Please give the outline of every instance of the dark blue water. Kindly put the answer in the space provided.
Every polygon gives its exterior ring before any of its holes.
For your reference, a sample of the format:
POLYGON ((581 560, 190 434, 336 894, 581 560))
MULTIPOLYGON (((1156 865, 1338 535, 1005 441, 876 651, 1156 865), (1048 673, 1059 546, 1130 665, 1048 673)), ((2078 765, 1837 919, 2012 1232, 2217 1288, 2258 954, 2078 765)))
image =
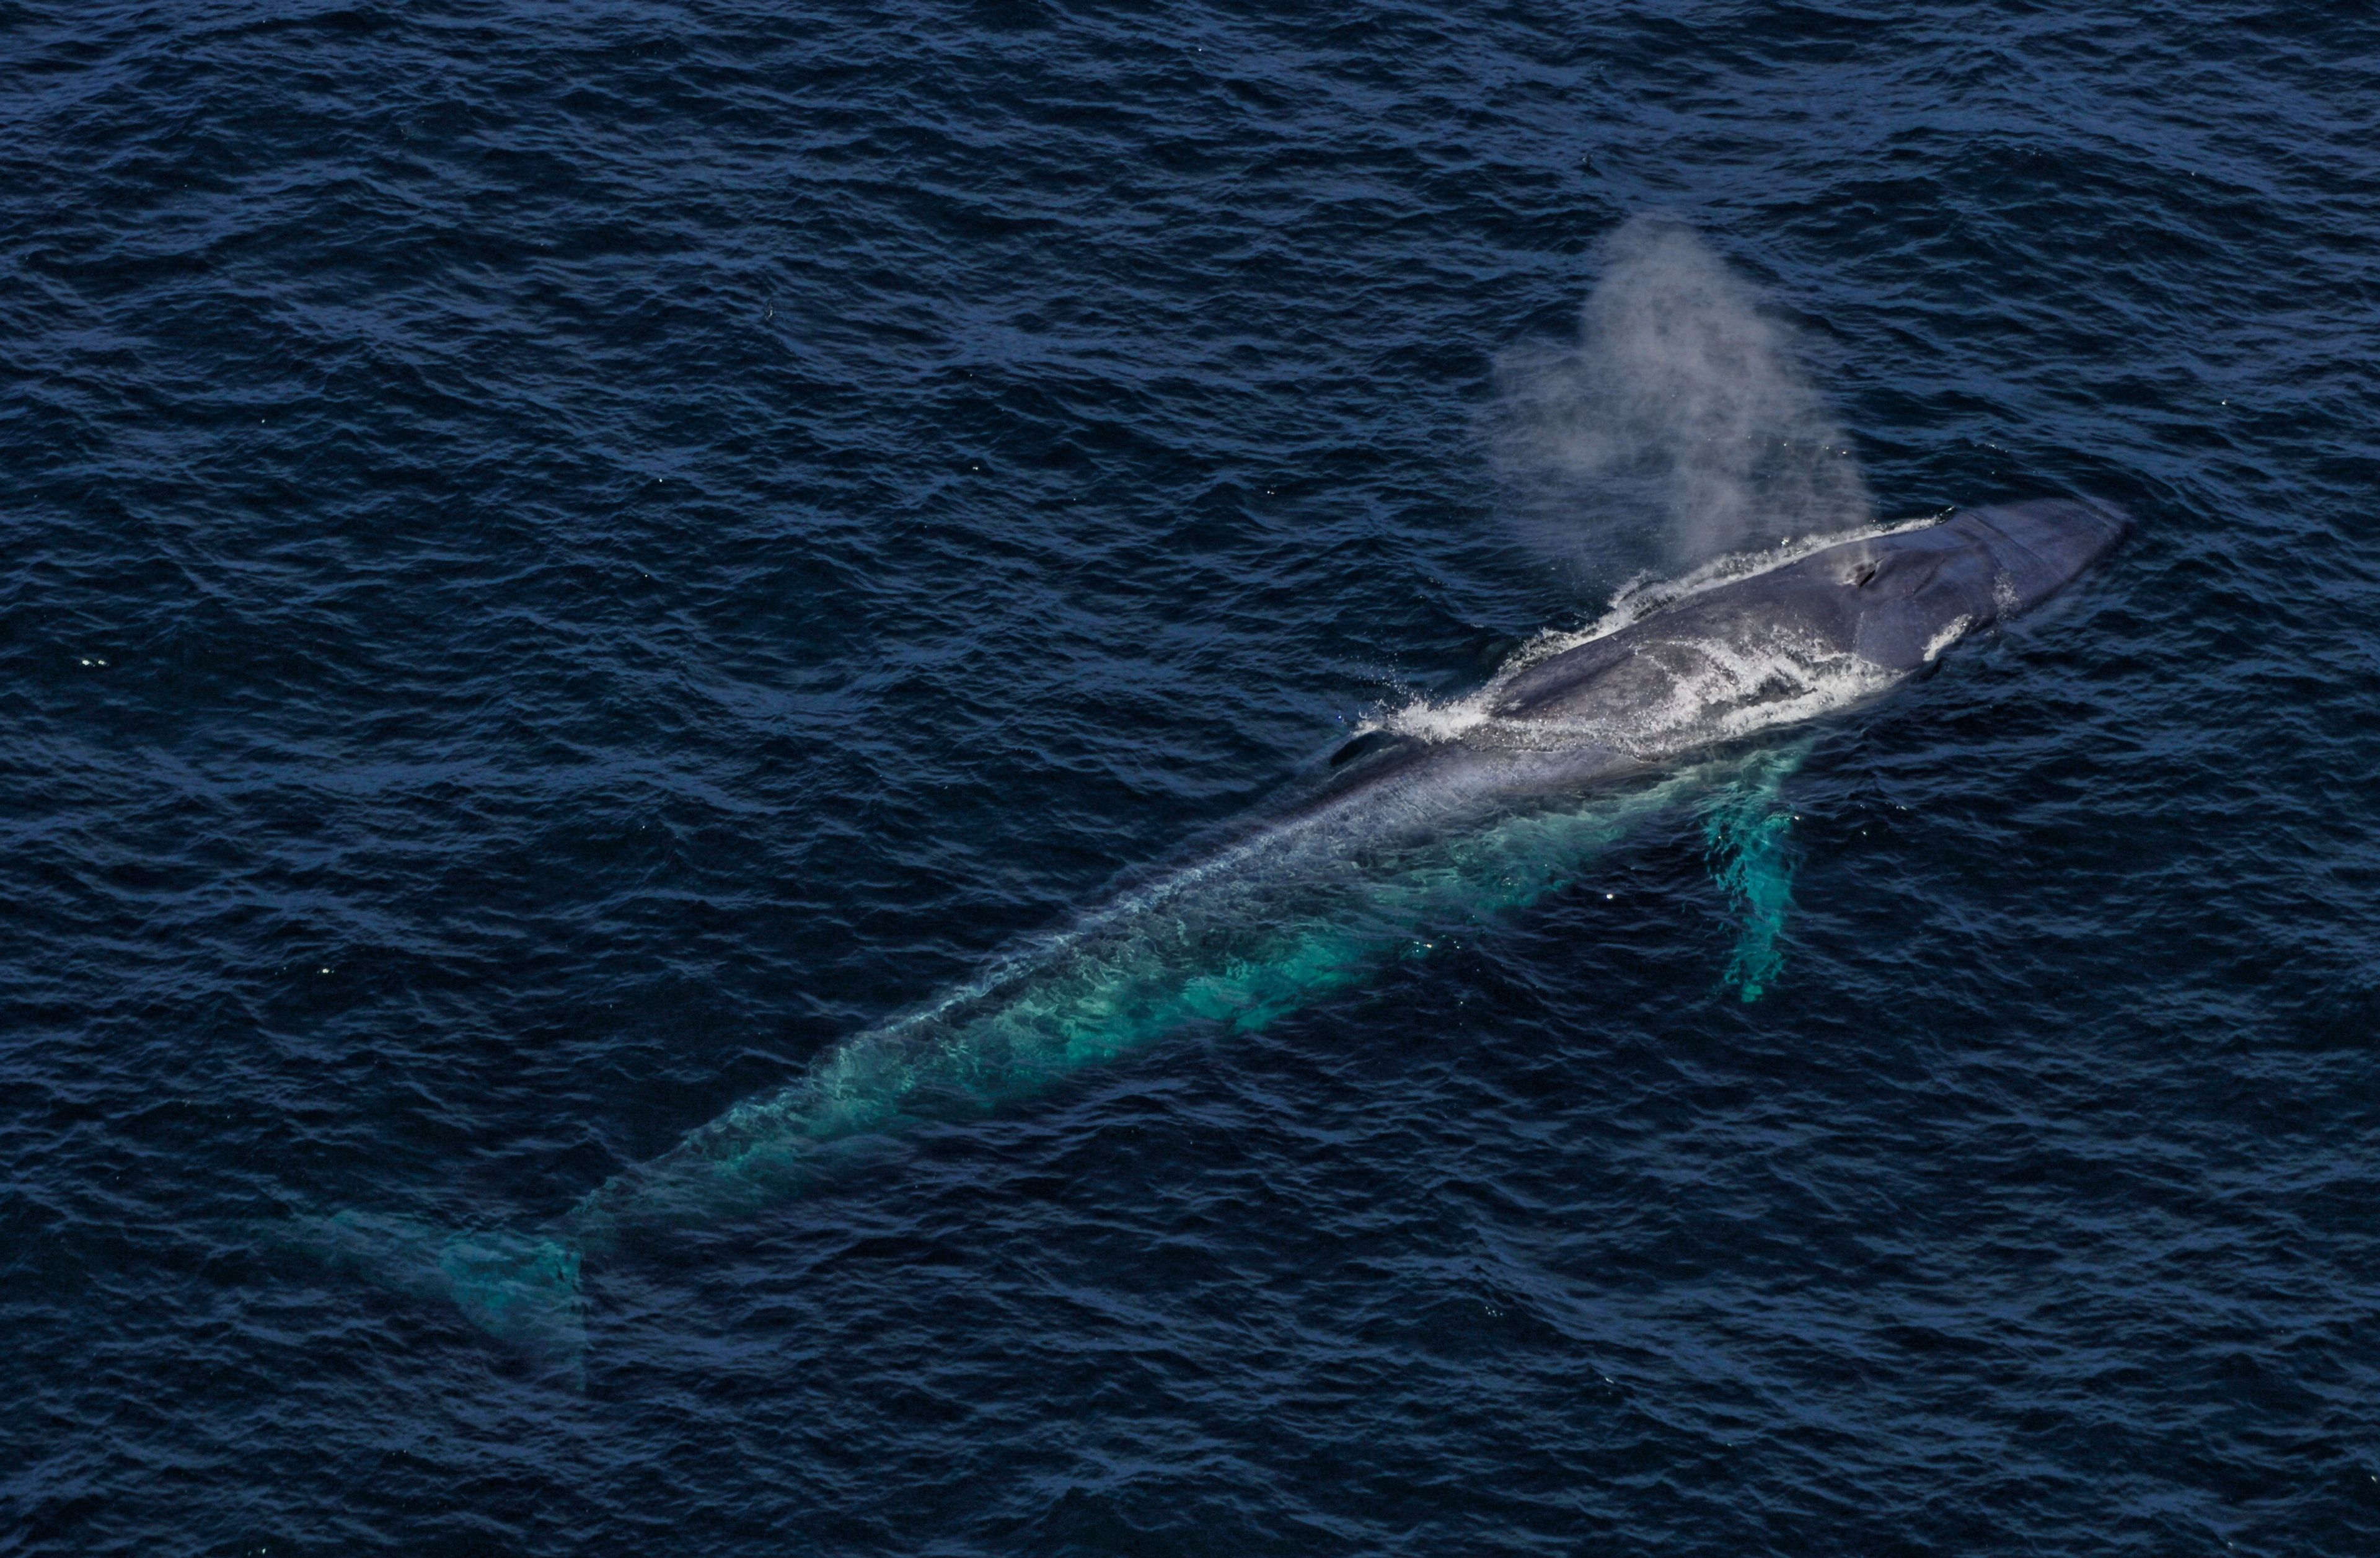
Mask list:
POLYGON ((0 10, 0 1552, 2371 1553, 2380 1523, 2380 27, 2349 6, 1278 8, 226 4, 0 10), (1679 553, 1624 480, 1528 458, 1515 408, 1642 218, 1694 232, 1840 427, 1878 516, 2073 492, 2129 504, 2134 540, 2070 597, 1885 703, 1823 721, 1786 791, 1797 870, 1780 977, 1750 1004, 1722 978, 1742 931, 1694 806, 1660 809, 1561 888, 1244 1032, 1196 1023, 773 1204, 589 1260, 581 1382, 418 1292, 301 1258, 259 1230, 346 1208, 426 1228, 540 1228, 602 1182, 1288 791, 1363 719, 1477 687, 1518 639, 1593 620, 1627 558, 1679 553))

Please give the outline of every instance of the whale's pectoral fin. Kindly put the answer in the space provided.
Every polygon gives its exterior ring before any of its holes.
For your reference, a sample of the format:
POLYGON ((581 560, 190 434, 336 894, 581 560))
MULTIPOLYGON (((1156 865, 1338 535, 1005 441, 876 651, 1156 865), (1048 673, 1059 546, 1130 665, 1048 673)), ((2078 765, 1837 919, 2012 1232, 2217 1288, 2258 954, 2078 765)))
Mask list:
POLYGON ((584 1303, 579 1283, 580 1258, 576 1248, 551 1237, 502 1231, 451 1232, 400 1218, 347 1211, 326 1217, 300 1216, 277 1226, 275 1243, 381 1286, 420 1297, 452 1303, 472 1325, 542 1367, 554 1369, 583 1388, 584 1303))
POLYGON ((1742 920, 1739 936, 1722 977, 1722 986, 1735 990, 1743 1003, 1756 1002, 1781 974, 1784 957, 1779 942, 1791 902, 1793 863, 1791 835, 1792 814, 1782 794, 1785 781, 1799 766, 1810 749, 1806 741, 1755 759, 1748 773, 1719 797, 1706 818, 1705 835, 1714 881, 1733 901, 1742 920))

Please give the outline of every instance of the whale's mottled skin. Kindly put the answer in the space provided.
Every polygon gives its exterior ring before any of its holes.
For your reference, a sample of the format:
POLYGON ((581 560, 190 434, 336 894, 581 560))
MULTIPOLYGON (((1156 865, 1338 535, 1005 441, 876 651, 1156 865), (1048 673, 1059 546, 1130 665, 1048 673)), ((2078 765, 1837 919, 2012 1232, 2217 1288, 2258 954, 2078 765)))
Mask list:
POLYGON ((1585 785, 1656 766, 1708 745, 1875 697, 1929 669, 1951 642, 2034 607, 2104 558, 2129 529, 2125 512, 2110 504, 2076 500, 2039 500, 1964 510, 1936 522, 1826 546, 1768 569, 1687 594, 1612 631, 1507 672, 1473 700, 1474 717, 1442 738, 1382 733, 1350 745, 1336 780, 1296 807, 1287 821, 1362 820, 1374 828, 1421 819, 1466 798, 1492 799, 1585 785))

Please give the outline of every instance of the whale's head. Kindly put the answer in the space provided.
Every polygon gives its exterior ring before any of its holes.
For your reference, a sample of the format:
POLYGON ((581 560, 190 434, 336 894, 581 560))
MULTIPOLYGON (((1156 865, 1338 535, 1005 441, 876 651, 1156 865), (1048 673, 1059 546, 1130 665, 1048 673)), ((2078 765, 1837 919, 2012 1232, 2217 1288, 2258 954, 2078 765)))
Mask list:
POLYGON ((1966 634, 2029 610, 2060 591, 2107 554, 2129 529, 2124 511, 2109 504, 2074 500, 2039 500, 1961 511, 1937 524, 1834 548, 1823 558, 1833 582, 1847 594, 1855 622, 1855 647, 1861 656, 1889 670, 1912 671, 1931 662, 1947 645, 1966 634))
POLYGON ((1997 570, 2003 615, 2027 611, 2056 594, 2105 557, 2129 530, 2127 512, 2113 504, 2094 501, 2054 499, 1982 507, 1955 514, 1942 528, 1957 530, 1989 555, 1997 570))

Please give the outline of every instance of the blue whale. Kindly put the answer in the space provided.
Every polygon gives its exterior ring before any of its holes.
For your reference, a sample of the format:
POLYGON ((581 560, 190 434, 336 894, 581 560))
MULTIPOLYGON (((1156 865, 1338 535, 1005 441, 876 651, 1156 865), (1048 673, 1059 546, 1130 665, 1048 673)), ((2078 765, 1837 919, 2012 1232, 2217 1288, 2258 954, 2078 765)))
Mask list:
POLYGON ((2127 530, 2124 512, 2102 502, 2046 500, 1963 510, 1948 517, 1722 566, 1676 586, 1636 593, 1586 633, 1541 639, 1468 699, 1406 711, 1346 744, 1319 782, 1206 855, 1026 945, 933 1003, 838 1041, 786 1087, 735 1106, 656 1159, 621 1171, 541 1232, 444 1232, 364 1212, 301 1220, 302 1241, 317 1253, 404 1290, 450 1297, 481 1329, 577 1369, 584 1338, 579 1262, 652 1229, 710 1222, 767 1207, 892 1140, 912 1123, 978 1114, 1188 1027, 1251 1029, 1471 923, 1559 888, 1639 817, 1694 798, 1711 802, 1709 832, 1723 880, 1745 904, 1766 964, 1786 897, 1778 790, 1796 754, 1748 739, 1874 700, 1931 669, 1949 647, 2051 598, 2105 556, 2127 530))

